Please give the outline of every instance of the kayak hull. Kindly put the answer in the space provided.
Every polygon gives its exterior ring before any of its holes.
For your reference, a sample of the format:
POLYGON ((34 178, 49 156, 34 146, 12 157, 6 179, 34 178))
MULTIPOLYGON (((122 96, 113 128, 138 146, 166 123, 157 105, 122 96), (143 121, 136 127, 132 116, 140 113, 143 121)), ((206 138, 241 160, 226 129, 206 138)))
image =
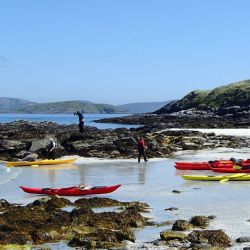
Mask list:
POLYGON ((210 166, 208 162, 175 162, 175 168, 179 170, 210 170, 210 166))
POLYGON ((28 193, 37 194, 50 195, 69 196, 79 196, 90 195, 101 194, 110 193, 114 191, 120 187, 122 185, 115 185, 113 186, 96 186, 92 187, 89 189, 80 189, 76 186, 65 188, 34 188, 22 186, 19 187, 25 192, 28 193))
POLYGON ((52 165, 65 164, 69 164, 75 161, 77 159, 75 158, 71 158, 69 159, 63 159, 47 160, 49 159, 43 160, 39 160, 30 162, 28 161, 24 161, 8 162, 7 161, 6 166, 11 167, 31 166, 34 165, 52 165))
POLYGON ((211 176, 193 175, 181 175, 182 178, 186 180, 204 181, 220 181, 224 179, 226 179, 230 181, 250 181, 250 174, 245 174, 247 175, 240 176, 226 175, 211 176))

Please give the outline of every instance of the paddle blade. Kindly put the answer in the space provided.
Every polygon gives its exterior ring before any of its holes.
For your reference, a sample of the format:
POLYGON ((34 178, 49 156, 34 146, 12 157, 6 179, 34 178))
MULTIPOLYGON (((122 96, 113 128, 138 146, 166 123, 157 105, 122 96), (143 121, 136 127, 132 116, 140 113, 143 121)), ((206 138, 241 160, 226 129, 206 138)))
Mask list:
POLYGON ((230 178, 223 178, 225 179, 221 179, 220 182, 221 183, 227 182, 229 179, 230 178))
POLYGON ((226 177, 219 181, 222 183, 227 182, 229 180, 239 177, 247 175, 246 173, 236 173, 238 174, 234 174, 225 176, 226 177))

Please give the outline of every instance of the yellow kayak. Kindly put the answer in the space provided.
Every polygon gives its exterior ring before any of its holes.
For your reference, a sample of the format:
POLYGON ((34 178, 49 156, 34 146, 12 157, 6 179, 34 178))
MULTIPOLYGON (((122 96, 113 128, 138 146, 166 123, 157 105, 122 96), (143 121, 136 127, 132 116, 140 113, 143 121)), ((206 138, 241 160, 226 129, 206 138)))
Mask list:
POLYGON ((63 159, 47 160, 49 159, 43 160, 38 160, 30 162, 31 161, 24 161, 8 162, 7 161, 6 166, 11 167, 27 166, 38 165, 51 165, 64 164, 68 164, 73 162, 77 159, 75 158, 70 158, 68 159, 63 159))
POLYGON ((190 180, 207 181, 223 181, 221 180, 230 181, 250 181, 250 174, 242 173, 236 173, 238 174, 226 175, 220 175, 214 176, 216 175, 211 176, 199 175, 181 175, 182 178, 186 180, 190 180))

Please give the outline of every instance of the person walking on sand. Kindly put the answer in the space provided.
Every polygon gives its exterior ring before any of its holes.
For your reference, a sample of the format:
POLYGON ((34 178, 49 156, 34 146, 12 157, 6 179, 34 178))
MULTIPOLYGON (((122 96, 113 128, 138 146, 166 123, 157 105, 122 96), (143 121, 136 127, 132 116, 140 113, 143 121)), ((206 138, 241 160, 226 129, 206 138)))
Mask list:
POLYGON ((146 148, 145 143, 143 137, 140 137, 137 144, 138 150, 138 163, 140 163, 140 159, 142 155, 143 157, 145 162, 149 161, 146 159, 145 152, 145 146, 146 148))
POLYGON ((84 123, 84 118, 83 114, 79 111, 77 111, 77 112, 73 114, 76 115, 77 115, 79 119, 79 124, 78 125, 80 134, 81 133, 83 133, 84 123))
POLYGON ((56 143, 55 142, 52 137, 51 139, 50 137, 49 141, 48 150, 48 159, 51 159, 55 160, 56 143))

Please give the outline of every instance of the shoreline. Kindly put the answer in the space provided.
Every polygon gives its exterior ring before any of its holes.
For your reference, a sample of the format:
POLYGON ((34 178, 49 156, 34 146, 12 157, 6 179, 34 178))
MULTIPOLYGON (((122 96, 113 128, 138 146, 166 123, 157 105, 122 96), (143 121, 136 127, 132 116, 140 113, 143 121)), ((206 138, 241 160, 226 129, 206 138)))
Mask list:
MULTIPOLYGON (((244 226, 237 235, 231 233, 238 224, 250 218, 244 216, 239 217, 238 213, 231 218, 232 222, 228 223, 227 217, 230 207, 236 206, 226 200, 227 196, 231 197, 237 195, 236 204, 241 204, 240 201, 247 190, 246 183, 226 183, 224 186, 218 183, 186 182, 179 178, 173 166, 174 160, 186 159, 190 159, 196 155, 196 160, 203 159, 209 156, 207 152, 211 153, 210 157, 216 156, 220 158, 228 157, 231 153, 231 149, 223 148, 212 150, 192 151, 180 152, 176 157, 165 159, 158 159, 150 161, 145 164, 139 164, 132 160, 120 159, 101 159, 91 158, 81 161, 81 157, 79 157, 80 162, 76 163, 78 170, 67 168, 52 169, 44 168, 22 168, 22 174, 18 177, 27 181, 26 176, 29 176, 37 180, 38 175, 41 180, 45 177, 50 178, 47 174, 57 174, 54 185, 58 186, 59 180, 64 182, 63 173, 67 176, 68 181, 77 179, 75 174, 82 172, 90 185, 98 179, 102 180, 102 184, 110 184, 111 180, 120 182, 125 176, 128 180, 121 189, 107 196, 120 200, 126 201, 137 200, 144 202, 148 201, 152 209, 149 216, 158 223, 170 220, 173 224, 175 220, 182 219, 187 220, 196 215, 216 215, 216 217, 207 229, 212 230, 224 228, 226 233, 234 240, 237 236, 246 236, 247 229, 244 226), (214 199, 216 193, 221 201, 215 204, 208 209, 203 196, 206 196, 208 202, 214 199), (192 202, 194 197, 200 202, 200 206, 194 208, 192 202), (170 212, 163 211, 170 207, 178 207, 177 211, 170 212), (181 194, 174 194, 170 191, 174 189, 180 190, 181 194), (223 206, 227 207, 226 213, 223 214, 223 206), (138 172, 138 180, 134 179, 136 172, 138 172), (93 176, 94 173, 99 173, 98 176, 93 176), (159 184, 160 192, 157 189, 159 184), (146 194, 142 193, 146 190, 146 194), (71 178, 68 173, 71 173, 71 178), (219 214, 218 209, 221 211, 219 214)), ((171 226, 156 227, 147 227, 138 231, 137 241, 132 246, 144 247, 146 239, 152 239, 142 235, 147 232, 155 236, 154 239, 159 238, 159 232, 170 228, 171 226)), ((245 154, 250 151, 249 149, 234 149, 235 155, 245 154)), ((9 190, 10 186, 14 192, 13 186, 16 181, 10 181, 6 188, 2 188, 2 192, 9 190)), ((24 196, 29 198, 30 203, 39 196, 30 196, 25 194, 24 196)), ((45 188, 47 181, 42 181, 45 188)), ((234 243, 234 247, 243 245, 239 245, 234 243)), ((11 171, 17 169, 11 167, 11 171)), ((21 183, 21 181, 17 179, 17 183, 21 183)), ((245 211, 248 207, 244 205, 245 211)), ((32 183, 32 179, 28 182, 32 183)), ((238 209, 239 212, 243 209, 238 209)))
POLYGON ((125 159, 133 159, 137 158, 137 138, 143 136, 147 147, 147 158, 165 158, 170 156, 179 151, 191 150, 210 149, 221 147, 239 148, 246 147, 250 147, 250 138, 244 136, 220 135, 210 131, 207 133, 200 132, 196 129, 187 129, 183 130, 177 129, 167 129, 160 126, 155 126, 126 129, 126 128, 100 130, 93 127, 85 127, 84 132, 79 134, 75 125, 60 125, 49 122, 34 123, 25 121, 20 121, 7 124, 0 124, 1 129, 0 132, 0 158, 3 160, 14 161, 23 158, 29 154, 37 154, 39 158, 47 158, 48 154, 46 148, 48 144, 49 138, 53 137, 57 144, 56 157, 59 158, 65 155, 78 155, 84 157, 88 157, 116 159, 122 158, 125 159))
MULTIPOLYGON (((160 238, 160 232, 170 229, 176 220, 188 220, 195 215, 208 216, 212 215, 216 217, 207 230, 223 229, 231 237, 234 246, 238 246, 234 241, 236 237, 245 235, 248 229, 247 222, 248 218, 242 216, 247 213, 247 204, 241 201, 246 195, 248 183, 227 183, 223 186, 219 183, 189 182, 182 180, 173 166, 175 161, 184 160, 195 161, 237 158, 250 154, 250 142, 248 137, 225 135, 217 135, 213 132, 203 133, 199 131, 184 130, 176 131, 165 131, 157 127, 144 127, 133 129, 118 129, 101 131, 95 128, 86 127, 83 135, 79 134, 75 126, 62 126, 52 123, 41 123, 37 124, 26 122, 19 122, 6 125, 1 125, 3 129, 0 133, 2 144, 2 153, 8 152, 9 157, 20 154, 24 148, 36 149, 36 153, 43 156, 40 145, 44 146, 47 142, 47 137, 53 135, 57 139, 62 158, 77 157, 77 161, 71 166, 48 166, 21 168, 10 168, 10 173, 20 171, 18 175, 9 177, 9 182, 1 184, 1 198, 5 198, 10 201, 27 204, 39 198, 35 195, 24 194, 17 187, 21 185, 26 185, 32 187, 65 187, 83 183, 91 185, 99 185, 122 184, 120 189, 104 197, 128 202, 132 200, 148 203, 152 209, 149 214, 154 222, 159 223, 170 221, 169 225, 147 227, 137 230, 135 246, 139 244, 142 248, 150 239, 155 240, 160 238), (149 162, 137 164, 137 149, 132 138, 143 134, 149 147, 147 151, 149 162), (231 211, 235 210, 235 203, 243 205, 242 214, 231 215, 231 211), (244 223, 247 223, 237 234, 231 233, 244 223), (177 211, 166 211, 171 207, 176 207, 177 211), (178 194, 172 193, 173 190, 180 190, 178 194), (214 204, 209 208, 206 203, 214 204), (193 204, 198 201, 197 207, 193 204), (227 210, 222 211, 225 205, 227 210), (16 134, 12 133, 14 127, 16 134), (233 222, 229 223, 227 217, 233 222)), ((70 198, 74 202, 77 198, 70 198)))

